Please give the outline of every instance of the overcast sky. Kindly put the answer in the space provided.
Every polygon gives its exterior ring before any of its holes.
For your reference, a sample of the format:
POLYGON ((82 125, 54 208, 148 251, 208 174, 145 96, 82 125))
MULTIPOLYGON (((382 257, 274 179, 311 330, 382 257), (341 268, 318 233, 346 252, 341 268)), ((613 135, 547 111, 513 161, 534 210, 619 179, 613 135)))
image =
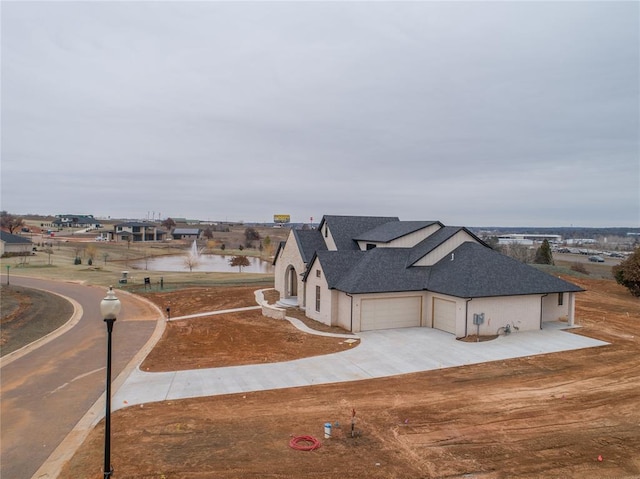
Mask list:
POLYGON ((640 221, 639 120, 640 115, 639 42, 640 3, 634 2, 183 2, 1 2, 2 209, 14 214, 92 214, 99 217, 130 218, 186 217, 207 220, 271 221, 274 214, 290 214, 292 221, 318 221, 323 214, 391 215, 406 220, 439 220, 448 225, 485 226, 638 226, 640 221))

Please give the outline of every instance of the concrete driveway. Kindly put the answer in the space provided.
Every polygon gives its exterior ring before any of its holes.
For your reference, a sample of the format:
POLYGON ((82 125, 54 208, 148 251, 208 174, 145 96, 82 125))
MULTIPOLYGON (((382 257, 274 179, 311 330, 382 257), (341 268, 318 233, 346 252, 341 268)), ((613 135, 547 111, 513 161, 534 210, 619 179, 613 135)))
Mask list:
POLYGON ((606 345, 607 343, 561 330, 565 325, 558 323, 545 323, 545 330, 529 332, 518 332, 486 342, 468 343, 456 340, 451 334, 429 328, 415 328, 375 331, 360 333, 361 344, 348 351, 322 356, 277 363, 158 373, 145 373, 136 368, 114 396, 113 408, 117 409, 133 405, 158 401, 332 383, 393 376, 450 367, 606 345))

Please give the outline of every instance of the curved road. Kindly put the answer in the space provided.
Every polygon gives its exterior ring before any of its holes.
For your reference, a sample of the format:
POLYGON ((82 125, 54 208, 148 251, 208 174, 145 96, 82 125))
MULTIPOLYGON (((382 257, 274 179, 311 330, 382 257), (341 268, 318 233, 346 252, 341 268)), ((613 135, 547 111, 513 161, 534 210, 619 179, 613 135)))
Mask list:
MULTIPOLYGON (((106 342, 106 327, 100 315, 99 304, 106 292, 106 288, 12 276, 11 284, 50 291, 75 299, 83 309, 81 318, 70 330, 35 349, 2 364, 1 373, 0 411, 1 417, 0 440, 0 476, 4 479, 30 479, 56 448, 103 393, 105 388, 106 342)), ((152 336, 161 312, 145 302, 121 292, 118 296, 124 305, 114 327, 113 340, 112 378, 116 378, 152 336)), ((96 468, 101 467, 103 458, 96 457, 96 468)))

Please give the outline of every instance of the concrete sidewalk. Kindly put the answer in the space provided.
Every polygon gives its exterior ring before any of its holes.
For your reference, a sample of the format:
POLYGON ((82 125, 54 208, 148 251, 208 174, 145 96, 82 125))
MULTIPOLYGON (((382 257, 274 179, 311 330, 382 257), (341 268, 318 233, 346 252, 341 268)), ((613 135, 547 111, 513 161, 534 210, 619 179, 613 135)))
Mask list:
MULTIPOLYGON (((456 340, 451 334, 429 328, 411 328, 358 333, 362 343, 349 351, 285 362, 160 373, 146 373, 136 368, 115 395, 112 404, 114 410, 133 405, 158 401, 332 383, 386 377, 450 367, 606 345, 605 342, 574 334, 561 330, 562 322, 539 331, 513 333, 488 342, 469 343, 456 340)), ((343 341, 345 337, 336 337, 336 341, 343 341)))

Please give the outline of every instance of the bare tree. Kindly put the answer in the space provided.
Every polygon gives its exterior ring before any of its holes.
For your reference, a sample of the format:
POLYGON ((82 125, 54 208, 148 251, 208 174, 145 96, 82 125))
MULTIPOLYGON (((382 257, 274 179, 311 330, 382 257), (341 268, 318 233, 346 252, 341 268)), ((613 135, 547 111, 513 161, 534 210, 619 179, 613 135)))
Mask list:
POLYGON ((2 210, 4 211, 0 211, 0 227, 5 228, 12 234, 17 230, 25 225, 23 218, 18 217, 10 214, 6 211, 2 210))
POLYGON ((184 260, 184 265, 189 268, 189 271, 192 272, 193 268, 198 266, 199 265, 199 261, 197 257, 193 255, 188 255, 184 260))
POLYGON ((54 252, 52 247, 48 246, 47 245, 44 249, 43 247, 43 252, 47 254, 48 256, 48 265, 51 265, 51 254, 55 253, 54 252))
POLYGON ((534 255, 532 251, 526 246, 518 243, 510 243, 512 244, 505 245, 503 250, 506 255, 513 258, 518 260, 524 263, 531 263, 533 259, 534 255))
POLYGON ((163 222, 162 220, 161 226, 162 226, 168 230, 170 230, 176 226, 176 225, 175 221, 171 218, 166 218, 163 222))

